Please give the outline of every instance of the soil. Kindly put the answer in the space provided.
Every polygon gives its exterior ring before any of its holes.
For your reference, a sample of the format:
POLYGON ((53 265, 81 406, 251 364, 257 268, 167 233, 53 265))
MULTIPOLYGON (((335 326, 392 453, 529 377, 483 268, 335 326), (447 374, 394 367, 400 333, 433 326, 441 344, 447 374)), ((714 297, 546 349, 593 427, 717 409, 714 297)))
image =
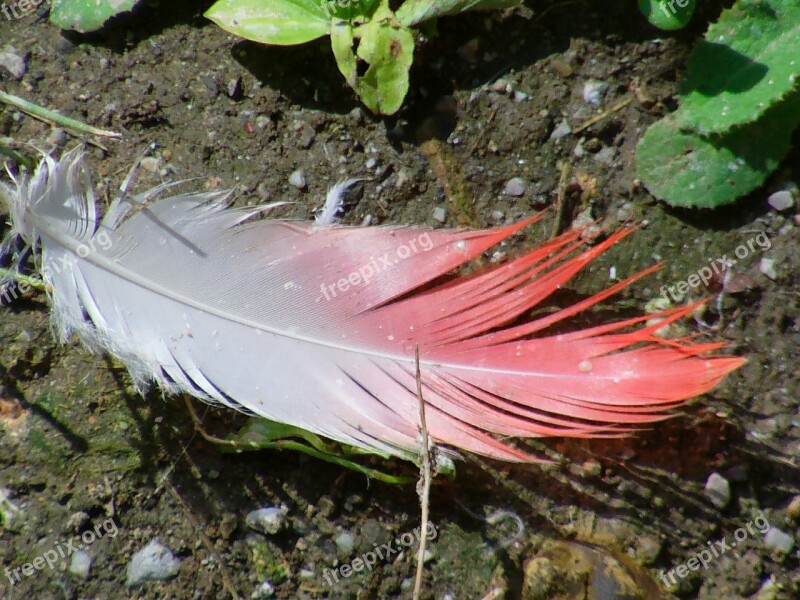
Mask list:
MULTIPOLYGON (((683 281, 717 257, 730 256, 764 231, 770 249, 752 245, 733 269, 739 292, 702 289, 710 308, 682 326, 698 339, 725 341, 749 362, 675 418, 623 440, 543 440, 525 446, 553 463, 511 466, 470 456, 458 462, 456 479, 436 481, 431 492, 431 519, 437 535, 430 541, 422 597, 439 599, 508 598, 800 598, 799 551, 777 552, 758 527, 766 523, 797 540, 800 499, 797 365, 800 358, 800 229, 795 211, 773 212, 764 200, 773 189, 799 177, 796 150, 763 190, 717 211, 675 211, 655 201, 636 179, 633 150, 647 126, 674 108, 677 84, 693 42, 722 6, 706 2, 690 29, 668 36, 649 27, 631 3, 533 2, 530 9, 448 18, 417 50, 408 99, 398 116, 379 119, 360 106, 338 73, 326 39, 296 47, 265 47, 226 34, 201 16, 211 2, 150 3, 93 36, 65 34, 36 14, 0 23, 0 46, 10 43, 28 66, 21 80, 0 68, 0 85, 8 92, 103 128, 123 132, 125 140, 86 146, 101 202, 106 203, 147 144, 158 144, 135 183, 138 190, 171 180, 195 178, 196 189, 235 188, 238 205, 289 200, 274 216, 311 218, 333 182, 349 177, 365 178, 362 194, 349 201, 343 222, 447 227, 511 222, 562 201, 562 227, 586 218, 644 223, 574 280, 572 290, 584 294, 608 286, 611 268, 621 278, 661 261, 665 266, 606 305, 607 311, 643 310, 661 294, 660 288, 683 281), (730 482, 732 499, 723 509, 712 504, 703 489, 714 471, 730 482), (699 569, 692 558, 737 536, 735 544, 699 569), (586 102, 582 91, 589 80, 606 84, 599 107, 586 102), (528 185, 520 197, 505 194, 506 182, 518 176, 528 185), (628 98, 634 99, 578 133, 579 125, 628 98), (288 182, 294 170, 303 169, 308 187, 300 191, 288 182), (775 260, 771 279, 761 272, 763 257, 775 260), (573 132, 551 137, 565 118, 573 132), (560 195, 561 163, 570 169, 560 195), (433 216, 437 206, 446 209, 444 224, 433 216)), ((137 392, 122 365, 53 338, 45 295, 33 294, 0 310, 0 488, 4 525, 0 530, 0 560, 6 574, 91 529, 98 538, 85 548, 93 561, 86 579, 68 571, 69 556, 16 581, 0 576, 3 598, 410 598, 416 553, 401 543, 421 523, 415 485, 390 485, 296 452, 273 450, 230 453, 200 437, 182 400, 137 392), (156 537, 182 562, 175 578, 127 588, 126 568, 135 553, 156 537), (325 575, 394 539, 397 553, 335 581, 325 575), (256 531, 244 521, 249 512, 268 505, 282 508, 283 524, 274 535, 256 531)), ((29 156, 31 147, 58 154, 77 140, 11 109, 0 114, 0 134, 29 156)), ((197 406, 207 429, 220 437, 239 430, 247 419, 229 412, 197 406)), ((550 217, 503 252, 545 240, 556 226, 550 217)), ((400 462, 364 459, 373 469, 416 476, 414 468, 400 462)))

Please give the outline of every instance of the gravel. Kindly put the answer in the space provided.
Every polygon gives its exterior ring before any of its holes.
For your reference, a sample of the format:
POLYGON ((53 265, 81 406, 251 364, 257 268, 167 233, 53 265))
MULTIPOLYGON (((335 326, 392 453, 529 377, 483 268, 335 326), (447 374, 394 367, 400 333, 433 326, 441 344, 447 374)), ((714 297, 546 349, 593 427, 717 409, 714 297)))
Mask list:
POLYGON ((175 557, 170 549, 162 544, 158 539, 154 539, 133 556, 127 567, 126 585, 131 588, 149 581, 158 581, 171 579, 177 575, 180 567, 180 561, 175 557))

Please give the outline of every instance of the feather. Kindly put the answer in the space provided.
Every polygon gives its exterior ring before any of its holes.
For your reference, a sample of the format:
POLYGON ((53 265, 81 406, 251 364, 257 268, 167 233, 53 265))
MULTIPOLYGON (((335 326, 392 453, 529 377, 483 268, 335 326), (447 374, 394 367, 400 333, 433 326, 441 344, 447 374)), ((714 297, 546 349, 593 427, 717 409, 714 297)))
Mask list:
POLYGON ((109 352, 124 361, 139 386, 155 381, 166 393, 186 392, 202 400, 282 422, 377 453, 413 457, 419 452, 419 415, 414 366, 415 346, 419 346, 428 432, 433 442, 509 461, 533 460, 503 438, 551 436, 617 436, 669 416, 670 410, 709 390, 745 361, 718 353, 725 344, 661 339, 656 330, 689 314, 694 305, 660 312, 658 325, 647 322, 653 315, 630 318, 571 332, 554 332, 551 327, 585 311, 657 268, 650 268, 569 307, 523 319, 533 309, 546 307, 546 299, 598 256, 634 231, 623 228, 590 248, 581 243, 579 232, 570 231, 512 260, 442 281, 452 271, 539 219, 541 214, 506 227, 473 231, 430 230, 401 227, 349 227, 253 218, 261 209, 228 209, 226 193, 177 194, 143 205, 143 201, 164 189, 112 203, 101 220, 97 214, 89 174, 77 149, 58 161, 46 157, 31 178, 22 176, 0 189, 11 211, 12 236, 20 236, 33 248, 41 247, 41 270, 51 296, 53 323, 62 340, 75 332, 90 348, 109 352))

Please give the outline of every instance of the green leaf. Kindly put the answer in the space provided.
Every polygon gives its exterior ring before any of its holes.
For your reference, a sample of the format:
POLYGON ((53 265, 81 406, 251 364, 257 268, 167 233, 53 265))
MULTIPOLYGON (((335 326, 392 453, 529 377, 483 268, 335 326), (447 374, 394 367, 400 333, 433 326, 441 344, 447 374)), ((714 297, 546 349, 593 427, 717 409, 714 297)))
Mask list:
POLYGON ((686 80, 683 87, 681 107, 675 117, 679 127, 708 136, 712 133, 723 133, 735 126, 756 121, 763 113, 797 87, 800 79, 800 3, 796 0, 739 0, 732 9, 723 12, 718 22, 710 27, 703 41, 696 46, 688 62, 686 80))
POLYGON ((344 22, 334 25, 331 34, 332 49, 339 69, 347 81, 368 108, 375 113, 389 115, 394 113, 401 107, 409 86, 409 71, 413 60, 414 40, 411 30, 394 23, 387 6, 381 14, 376 14, 374 18, 364 25, 356 26, 344 22), (358 76, 358 65, 360 60, 367 64, 367 68, 362 76, 358 76))
POLYGON ((651 24, 663 30, 677 30, 686 26, 690 20, 695 8, 696 0, 638 0, 639 11, 644 15, 651 24))
POLYGON ((327 9, 330 3, 322 0, 219 0, 205 12, 205 16, 223 29, 247 39, 258 42, 279 45, 293 45, 307 42, 329 34, 331 26, 331 12, 327 9))
POLYGON ((796 93, 763 115, 758 122, 732 130, 724 135, 705 138, 690 132, 681 131, 677 122, 671 115, 652 125, 640 141, 636 152, 637 174, 652 194, 673 206, 713 208, 733 201, 757 188, 778 165, 790 148, 792 131, 800 122, 800 93, 796 93))
POLYGON ((50 21, 63 29, 86 33, 100 29, 109 19, 117 15, 130 10, 137 4, 139 0, 53 0, 50 12, 50 21))
POLYGON ((521 4, 521 0, 406 0, 396 13, 398 21, 407 27, 420 23, 427 20, 444 16, 454 15, 471 10, 484 10, 515 7, 521 4))
POLYGON ((353 460, 354 457, 376 455, 385 458, 389 456, 370 452, 348 445, 326 440, 311 432, 292 426, 261 418, 251 418, 238 434, 229 437, 228 441, 237 445, 239 449, 267 449, 297 451, 313 457, 363 474, 370 478, 394 484, 403 484, 413 482, 415 478, 404 475, 394 475, 373 469, 353 460))
POLYGON ((376 6, 379 0, 320 0, 324 8, 331 17, 348 21, 351 21, 361 17, 370 15, 372 8, 376 6))

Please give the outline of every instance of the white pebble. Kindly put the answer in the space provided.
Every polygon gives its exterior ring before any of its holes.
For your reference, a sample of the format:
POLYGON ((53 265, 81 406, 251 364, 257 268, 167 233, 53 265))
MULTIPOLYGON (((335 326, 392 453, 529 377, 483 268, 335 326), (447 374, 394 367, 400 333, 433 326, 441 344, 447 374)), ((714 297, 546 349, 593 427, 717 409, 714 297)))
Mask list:
POLYGON ((794 540, 792 536, 777 528, 771 527, 767 532, 764 538, 764 543, 770 550, 787 554, 794 548, 794 540))
POLYGON ((557 140, 565 137, 571 133, 571 128, 567 120, 563 119, 553 131, 548 139, 553 140, 557 140))
POLYGON ((598 105, 601 103, 604 94, 608 88, 608 84, 602 81, 590 80, 584 84, 582 95, 584 100, 587 104, 598 105))
POLYGON ((437 221, 441 223, 445 222, 447 218, 447 210, 443 207, 436 207, 433 212, 433 218, 437 221))
POLYGON ((770 279, 774 281, 778 277, 776 269, 776 260, 772 258, 762 257, 759 264, 759 268, 760 272, 770 279))
POLYGON ((303 169, 296 170, 290 175, 289 180, 290 185, 300 190, 304 190, 307 185, 307 181, 303 169))
POLYGON ((794 206, 795 202, 791 192, 786 190, 781 190, 770 195, 767 201, 774 210, 780 211, 784 211, 794 206))
POLYGON ((708 477, 704 490, 706 497, 710 500, 713 505, 719 509, 724 509, 730 503, 731 497, 731 491, 729 481, 718 473, 714 472, 708 477))
POLYGON ((245 524, 255 531, 268 535, 272 535, 276 534, 284 527, 286 518, 286 512, 280 508, 276 507, 265 507, 250 512, 246 517, 245 524))
POLYGON ((505 185, 504 193, 509 196, 516 197, 522 196, 526 190, 527 184, 521 177, 515 177, 508 180, 505 185))
POLYGON ((86 552, 82 550, 76 550, 71 556, 69 568, 69 572, 79 578, 84 580, 88 578, 92 561, 92 557, 86 552))
POLYGON ((147 581, 155 581, 171 579, 177 575, 180 567, 180 561, 174 557, 170 549, 154 539, 134 555, 129 563, 127 568, 126 585, 130 587, 137 586, 147 581))

